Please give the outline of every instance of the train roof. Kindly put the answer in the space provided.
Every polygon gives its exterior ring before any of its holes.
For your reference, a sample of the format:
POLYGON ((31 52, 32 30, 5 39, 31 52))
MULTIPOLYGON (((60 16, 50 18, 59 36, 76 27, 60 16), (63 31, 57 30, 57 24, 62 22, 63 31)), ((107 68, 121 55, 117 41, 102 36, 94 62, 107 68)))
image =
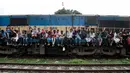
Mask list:
MULTIPOLYGON (((89 15, 75 14, 52 14, 52 16, 84 16, 88 18, 94 19, 105 20, 113 20, 126 21, 130 21, 130 16, 125 16, 111 15, 89 15)), ((23 16, 21 17, 34 16, 45 16, 42 14, 34 14, 30 15, 32 14, 28 14, 26 15, 0 15, 1 16, 10 16, 16 17, 19 16, 17 17, 21 16, 19 17, 23 16)), ((46 13, 45 17, 47 15, 46 13)), ((49 16, 49 15, 48 14, 48 16, 49 16)))
POLYGON ((0 15, 1 16, 34 16, 32 15, 36 16, 35 15, 39 16, 42 15, 40 16, 45 15, 52 15, 65 16, 73 16, 71 15, 76 16, 97 16, 110 17, 130 17, 130 16, 126 16, 116 15, 93 15, 81 14, 16 14, 12 15, 0 15))

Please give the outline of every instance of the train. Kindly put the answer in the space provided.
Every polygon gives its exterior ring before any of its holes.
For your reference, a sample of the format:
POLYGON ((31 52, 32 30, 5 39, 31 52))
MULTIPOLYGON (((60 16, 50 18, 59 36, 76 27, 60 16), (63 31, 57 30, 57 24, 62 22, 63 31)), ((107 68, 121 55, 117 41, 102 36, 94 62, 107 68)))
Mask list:
MULTIPOLYGON (((77 55, 81 56, 88 55, 108 55, 110 56, 119 55, 121 56, 130 55, 129 45, 127 42, 127 40, 125 40, 125 43, 120 42, 116 44, 114 40, 114 45, 109 46, 103 42, 101 46, 94 44, 97 42, 87 42, 85 41, 89 38, 80 38, 80 40, 74 37, 75 38, 69 38, 67 37, 67 33, 69 30, 81 28, 82 32, 83 31, 91 32, 92 30, 97 33, 104 28, 106 28, 106 30, 118 31, 122 29, 126 29, 128 33, 130 30, 130 17, 126 16, 109 16, 91 15, 60 15, 56 14, 58 15, 6 15, 0 16, 0 37, 1 37, 0 42, 0 54, 8 54, 21 55, 26 54, 31 55, 35 54, 42 55, 77 55), (18 30, 22 33, 28 29, 28 27, 31 28, 37 27, 37 28, 45 30, 55 30, 64 31, 65 33, 64 37, 62 41, 62 44, 58 42, 61 42, 61 38, 60 40, 56 38, 55 39, 55 43, 53 44, 54 38, 52 37, 53 39, 49 40, 49 38, 42 38, 43 36, 44 35, 40 34, 40 38, 32 37, 27 37, 26 40, 26 45, 22 42, 26 39, 22 38, 19 38, 17 42, 12 42, 12 39, 10 38, 2 38, 2 33, 1 31, 3 31, 7 29, 7 27, 13 27, 13 30, 18 30)), ((125 34, 127 35, 127 39, 129 39, 129 34, 125 34)), ((101 40, 104 41, 104 39, 101 40)), ((93 40, 92 38, 91 41, 93 40)))
POLYGON ((128 28, 130 27, 129 20, 130 22, 130 17, 126 16, 107 16, 91 15, 60 15, 56 14, 58 15, 6 15, 0 16, 0 25, 1 29, 5 29, 7 25, 13 26, 17 26, 14 28, 18 29, 16 28, 20 27, 22 31, 25 27, 26 26, 36 26, 41 28, 48 29, 48 25, 50 27, 52 27, 52 29, 61 29, 65 30, 66 28, 64 27, 68 27, 69 30, 69 27, 76 26, 74 27, 83 26, 87 26, 92 28, 99 27, 108 27, 123 28, 128 28))

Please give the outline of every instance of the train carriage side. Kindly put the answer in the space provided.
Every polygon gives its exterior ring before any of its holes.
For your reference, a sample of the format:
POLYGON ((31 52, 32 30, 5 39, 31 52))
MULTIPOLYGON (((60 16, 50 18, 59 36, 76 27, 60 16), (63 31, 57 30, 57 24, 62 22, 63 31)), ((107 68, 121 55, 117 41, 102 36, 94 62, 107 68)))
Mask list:
MULTIPOLYGON (((111 31, 111 29, 114 33, 115 32, 119 33, 121 29, 122 30, 124 28, 129 30, 130 26, 130 18, 129 17, 125 17, 113 16, 100 16, 98 17, 99 21, 98 19, 99 22, 99 26, 98 24, 99 28, 101 28, 101 29, 105 27, 107 31, 108 30, 111 31)), ((108 47, 102 47, 102 53, 108 55, 113 55, 117 53, 119 53, 119 54, 124 56, 125 54, 126 56, 126 49, 122 44, 123 47, 122 48, 110 47, 106 48, 108 47)))
POLYGON ((99 18, 98 16, 99 22, 99 27, 103 27, 116 29, 123 28, 130 28, 130 23, 129 25, 130 19, 129 17, 125 17, 113 16, 100 16, 99 18))
MULTIPOLYGON (((6 40, 5 39, 1 39, 0 37, 0 54, 11 54, 16 51, 12 48, 7 47, 6 44, 6 40)), ((10 16, 0 16, 0 31, 2 30, 6 30, 6 28, 10 23, 10 16)), ((0 32, 1 33, 3 32, 0 32)))
MULTIPOLYGON (((70 15, 51 15, 51 24, 50 22, 51 26, 51 27, 55 27, 61 31, 61 30, 65 31, 63 32, 66 33, 66 31, 71 31, 69 30, 73 27, 79 28, 77 27, 82 27, 84 24, 84 20, 83 16, 82 18, 78 16, 77 17, 70 15)), ((63 47, 60 47, 60 49, 56 49, 59 47, 54 47, 56 48, 51 49, 53 48, 49 48, 46 50, 46 54, 56 54, 54 55, 59 54, 64 54, 65 52, 64 50, 63 52, 63 47)))
POLYGON ((10 17, 8 16, 0 16, 0 27, 2 30, 6 30, 5 29, 8 24, 10 24, 10 17))

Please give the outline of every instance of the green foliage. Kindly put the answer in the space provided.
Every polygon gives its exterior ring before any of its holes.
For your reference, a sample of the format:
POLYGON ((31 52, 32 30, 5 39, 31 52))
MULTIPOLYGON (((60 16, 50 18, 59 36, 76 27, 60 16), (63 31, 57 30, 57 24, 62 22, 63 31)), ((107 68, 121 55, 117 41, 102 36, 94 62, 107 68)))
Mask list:
POLYGON ((0 58, 0 62, 3 63, 26 63, 41 64, 130 64, 130 58, 116 59, 47 59, 41 58, 43 59, 28 58, 30 59, 26 58, 21 58, 23 59, 19 58, 10 58, 6 57, 4 58, 0 58))
POLYGON ((128 58, 121 60, 122 64, 128 64, 130 61, 130 59, 128 58))
POLYGON ((72 10, 63 8, 64 9, 59 9, 59 10, 54 13, 56 14, 82 14, 80 12, 76 10, 72 10))
POLYGON ((70 64, 84 64, 88 61, 86 61, 82 59, 73 59, 68 62, 70 64))

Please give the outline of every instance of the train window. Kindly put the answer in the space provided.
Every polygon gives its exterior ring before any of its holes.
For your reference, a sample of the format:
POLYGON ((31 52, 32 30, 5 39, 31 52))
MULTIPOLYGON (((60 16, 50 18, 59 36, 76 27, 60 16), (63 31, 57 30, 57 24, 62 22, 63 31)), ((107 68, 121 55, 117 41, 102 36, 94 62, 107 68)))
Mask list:
POLYGON ((92 24, 96 25, 97 24, 97 20, 96 16, 85 16, 85 22, 86 26, 87 24, 92 25, 90 24, 94 25, 92 24))
POLYGON ((23 26, 28 25, 27 22, 27 18, 11 18, 10 21, 10 26, 23 26))
POLYGON ((100 27, 111 27, 124 28, 129 28, 129 21, 122 21, 110 20, 100 20, 99 28, 100 27))
POLYGON ((96 24, 97 23, 96 20, 96 16, 88 16, 87 19, 87 23, 90 24, 96 24))

